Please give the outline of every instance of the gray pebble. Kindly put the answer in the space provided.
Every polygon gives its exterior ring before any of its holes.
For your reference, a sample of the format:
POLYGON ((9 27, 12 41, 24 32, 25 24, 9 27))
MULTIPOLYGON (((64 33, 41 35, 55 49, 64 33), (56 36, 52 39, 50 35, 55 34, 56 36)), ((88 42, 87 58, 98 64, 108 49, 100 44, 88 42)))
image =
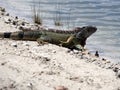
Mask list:
POLYGON ((120 69, 116 74, 117 78, 119 78, 120 80, 120 69))
POLYGON ((17 47, 17 44, 16 43, 12 43, 11 46, 16 47, 17 47))

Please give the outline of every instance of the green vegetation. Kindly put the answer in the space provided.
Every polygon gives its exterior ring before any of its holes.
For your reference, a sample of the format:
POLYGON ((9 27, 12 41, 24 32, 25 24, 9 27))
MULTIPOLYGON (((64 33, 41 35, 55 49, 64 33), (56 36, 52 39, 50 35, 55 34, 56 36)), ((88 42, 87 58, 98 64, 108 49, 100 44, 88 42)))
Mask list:
POLYGON ((33 8, 32 12, 33 10, 33 19, 34 23, 41 25, 42 25, 42 19, 40 15, 41 11, 40 13, 40 2, 39 0, 39 5, 38 9, 36 9, 35 4, 34 2, 34 4, 32 10, 33 8))
POLYGON ((61 5, 59 1, 57 0, 56 7, 56 13, 54 19, 54 25, 57 26, 63 26, 63 23, 60 21, 62 20, 60 12, 61 12, 61 5))

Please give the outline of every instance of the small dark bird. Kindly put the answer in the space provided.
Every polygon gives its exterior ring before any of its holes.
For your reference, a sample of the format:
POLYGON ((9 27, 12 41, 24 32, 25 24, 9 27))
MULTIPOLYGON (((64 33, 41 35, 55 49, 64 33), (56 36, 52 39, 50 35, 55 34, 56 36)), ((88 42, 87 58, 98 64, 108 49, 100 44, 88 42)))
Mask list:
POLYGON ((95 53, 96 58, 97 57, 99 57, 99 54, 97 50, 95 53))

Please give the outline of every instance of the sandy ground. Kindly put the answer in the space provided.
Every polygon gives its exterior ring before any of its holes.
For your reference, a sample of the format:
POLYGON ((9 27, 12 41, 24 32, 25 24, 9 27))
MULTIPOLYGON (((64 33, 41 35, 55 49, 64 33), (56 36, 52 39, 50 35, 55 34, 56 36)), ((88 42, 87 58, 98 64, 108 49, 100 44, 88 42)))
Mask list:
MULTIPOLYGON (((16 41, 8 39, 0 39, 0 90, 67 90, 116 90, 120 90, 120 81, 119 70, 120 64, 114 64, 112 63, 108 60, 104 60, 100 58, 98 58, 88 54, 83 54, 82 52, 74 51, 70 51, 69 49, 50 44, 43 45, 39 46, 37 42, 27 41, 16 41), (63 86, 67 88, 68 89, 57 89, 58 87, 59 86, 63 86)), ((6 16, 6 13, 0 12, 0 32, 11 31, 17 31, 19 30, 17 26, 12 24, 8 23, 8 19, 11 18, 14 20, 14 17, 8 16, 6 16)))

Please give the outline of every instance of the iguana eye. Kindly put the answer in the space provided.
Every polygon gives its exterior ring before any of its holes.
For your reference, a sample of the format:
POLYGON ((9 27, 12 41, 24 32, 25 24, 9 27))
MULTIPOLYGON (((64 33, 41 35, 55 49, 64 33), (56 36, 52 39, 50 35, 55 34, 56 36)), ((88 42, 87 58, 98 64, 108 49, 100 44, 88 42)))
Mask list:
POLYGON ((87 27, 82 27, 83 29, 87 27))

